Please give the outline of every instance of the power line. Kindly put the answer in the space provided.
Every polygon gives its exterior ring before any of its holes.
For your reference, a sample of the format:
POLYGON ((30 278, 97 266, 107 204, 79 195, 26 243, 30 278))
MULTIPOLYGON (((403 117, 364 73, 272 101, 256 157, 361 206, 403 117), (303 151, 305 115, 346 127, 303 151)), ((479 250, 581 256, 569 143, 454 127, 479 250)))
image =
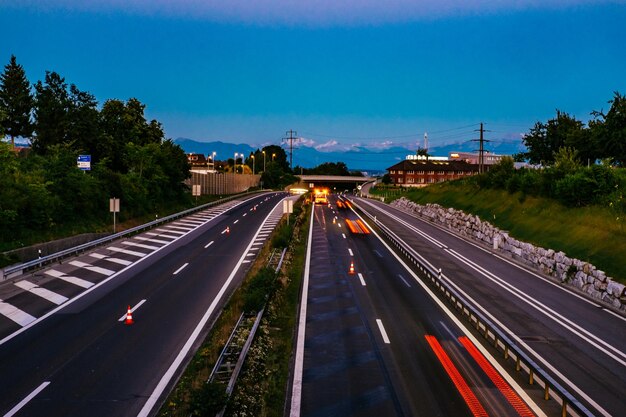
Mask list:
POLYGON ((293 156, 293 141, 295 140, 297 141, 301 139, 297 137, 297 132, 291 129, 285 133, 290 135, 287 139, 287 137, 283 138, 284 141, 289 140, 290 152, 290 168, 293 169, 293 162, 292 164, 293 156), (296 137, 293 137, 295 133, 296 137))

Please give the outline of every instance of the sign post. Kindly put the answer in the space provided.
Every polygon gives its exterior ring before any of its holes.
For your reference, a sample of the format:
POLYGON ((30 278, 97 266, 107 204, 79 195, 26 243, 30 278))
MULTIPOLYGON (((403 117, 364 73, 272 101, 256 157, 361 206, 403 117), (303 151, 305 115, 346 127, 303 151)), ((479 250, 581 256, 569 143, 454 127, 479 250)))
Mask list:
POLYGON ((293 200, 283 200, 283 214, 287 214, 287 223, 289 226, 289 214, 292 213, 293 213, 293 200))
POLYGON ((77 166, 80 170, 85 171, 90 171, 91 169, 91 155, 79 155, 77 159, 77 166))
POLYGON ((116 231, 116 215, 120 210, 120 199, 115 197, 110 199, 110 205, 109 203, 110 210, 113 214, 113 232, 115 235, 116 231))
POLYGON ((196 198, 196 203, 197 205, 198 198, 201 194, 201 185, 197 184, 193 184, 195 185, 192 185, 192 196, 195 196, 196 198))

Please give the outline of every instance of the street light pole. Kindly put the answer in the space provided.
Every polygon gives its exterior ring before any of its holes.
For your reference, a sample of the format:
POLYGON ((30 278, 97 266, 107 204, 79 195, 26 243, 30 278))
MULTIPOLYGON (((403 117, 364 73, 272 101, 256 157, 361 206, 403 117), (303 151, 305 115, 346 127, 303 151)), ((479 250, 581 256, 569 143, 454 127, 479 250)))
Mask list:
POLYGON ((255 175, 255 155, 251 155, 253 166, 253 175, 255 175))
POLYGON ((265 172, 266 168, 266 152, 264 151, 262 151, 263 155, 264 163, 263 168, 263 172, 265 172))
POLYGON ((233 173, 236 174, 236 161, 238 154, 236 151, 234 154, 234 160, 233 173))

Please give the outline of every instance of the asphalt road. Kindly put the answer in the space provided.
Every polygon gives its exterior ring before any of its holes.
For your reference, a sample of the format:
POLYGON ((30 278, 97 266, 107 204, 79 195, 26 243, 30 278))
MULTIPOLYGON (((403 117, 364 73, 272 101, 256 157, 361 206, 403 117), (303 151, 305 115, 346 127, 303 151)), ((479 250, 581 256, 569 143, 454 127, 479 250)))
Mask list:
POLYGON ((495 255, 486 248, 470 243, 443 229, 376 201, 358 198, 354 200, 360 208, 367 211, 392 230, 436 269, 441 268, 449 283, 464 294, 481 311, 513 336, 514 340, 546 370, 597 415, 626 416, 626 319, 595 302, 590 301, 569 289, 508 260, 495 255))
POLYGON ((19 307, 37 320, 21 328, 14 320, 3 316, 0 328, 6 335, 0 346, 0 415, 35 416, 126 416, 151 415, 157 411, 160 401, 189 358, 193 347, 201 342, 231 290, 239 284, 249 264, 279 219, 282 209, 270 217, 270 212, 284 195, 273 193, 231 203, 228 210, 212 216, 196 216, 161 227, 161 231, 130 240, 95 251, 98 256, 85 255, 72 265, 69 260, 52 268, 57 276, 78 278, 94 285, 87 290, 73 283, 74 288, 69 291, 67 279, 50 279, 49 273, 38 274, 39 287, 58 294, 63 290, 69 299, 54 311, 55 303, 40 295, 30 305, 23 299, 34 296, 31 292, 12 294, 16 288, 3 286, 1 293, 5 304, 19 307), (123 319, 129 305, 134 307, 132 325, 127 325, 123 319), (6 333, 12 324, 16 333, 6 333), (95 275, 106 277, 98 283, 95 275))
MULTIPOLYGON (((469 353, 466 334, 393 255, 385 245, 373 235, 357 235, 349 233, 344 218, 356 220, 356 215, 349 210, 335 211, 333 197, 330 207, 316 205, 312 224, 311 249, 307 288, 304 294, 306 305, 305 331, 302 335, 301 377, 297 365, 290 416, 423 416, 520 415, 520 411, 514 407, 469 353), (349 270, 352 262, 354 274, 349 270)), ((520 408, 532 415, 527 405, 520 408)))

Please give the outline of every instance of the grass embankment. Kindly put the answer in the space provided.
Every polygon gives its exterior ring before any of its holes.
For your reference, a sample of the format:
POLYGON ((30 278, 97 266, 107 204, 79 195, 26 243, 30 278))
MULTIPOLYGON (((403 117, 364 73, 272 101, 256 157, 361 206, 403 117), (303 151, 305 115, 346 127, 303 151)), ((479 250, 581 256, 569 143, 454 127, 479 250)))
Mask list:
POLYGON ((482 219, 508 232, 517 239, 543 247, 565 252, 568 256, 589 262, 605 272, 617 281, 626 283, 626 232, 624 226, 624 219, 617 215, 609 208, 594 206, 575 208, 566 207, 550 199, 528 196, 519 193, 511 194, 506 191, 480 188, 474 185, 455 182, 450 182, 402 192, 395 192, 379 188, 375 193, 388 196, 386 202, 403 196, 419 204, 436 203, 445 207, 451 207, 477 215, 482 219))
POLYGON ((251 284, 259 272, 263 270, 273 247, 288 246, 282 269, 278 275, 274 295, 270 298, 266 311, 226 412, 225 416, 282 416, 284 407, 295 325, 301 280, 304 267, 304 257, 308 224, 307 220, 310 207, 299 209, 300 201, 296 205, 288 226, 283 219, 271 239, 271 245, 265 245, 247 275, 242 287, 233 293, 226 306, 158 414, 161 417, 215 416, 209 412, 203 413, 199 411, 208 404, 220 403, 224 387, 217 384, 210 386, 205 383, 220 353, 244 308, 251 284))

